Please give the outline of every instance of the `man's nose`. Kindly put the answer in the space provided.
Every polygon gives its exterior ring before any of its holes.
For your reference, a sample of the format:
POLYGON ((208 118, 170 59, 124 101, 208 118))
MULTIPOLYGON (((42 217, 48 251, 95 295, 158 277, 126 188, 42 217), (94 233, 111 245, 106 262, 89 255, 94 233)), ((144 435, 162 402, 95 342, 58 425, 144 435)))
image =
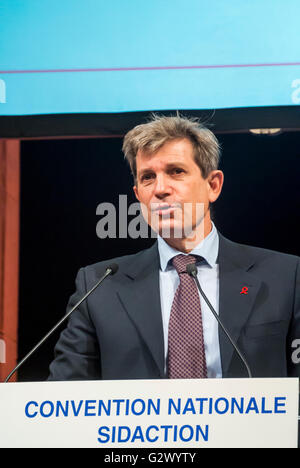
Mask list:
POLYGON ((162 175, 157 175, 156 180, 154 191, 155 191, 155 195, 159 198, 163 198, 168 195, 170 194, 171 189, 167 179, 165 175, 161 174, 162 175))

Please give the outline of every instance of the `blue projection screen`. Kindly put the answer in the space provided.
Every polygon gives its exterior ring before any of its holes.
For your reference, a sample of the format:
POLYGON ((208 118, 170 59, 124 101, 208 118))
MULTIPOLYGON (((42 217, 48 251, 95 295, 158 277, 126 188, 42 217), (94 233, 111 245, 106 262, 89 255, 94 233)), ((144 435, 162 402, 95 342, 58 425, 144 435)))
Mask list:
POLYGON ((218 109, 269 106, 294 106, 300 104, 300 0, 216 0, 208 2, 203 0, 152 0, 148 2, 137 0, 0 0, 0 116, 79 113, 115 113, 156 110, 195 109, 218 109))

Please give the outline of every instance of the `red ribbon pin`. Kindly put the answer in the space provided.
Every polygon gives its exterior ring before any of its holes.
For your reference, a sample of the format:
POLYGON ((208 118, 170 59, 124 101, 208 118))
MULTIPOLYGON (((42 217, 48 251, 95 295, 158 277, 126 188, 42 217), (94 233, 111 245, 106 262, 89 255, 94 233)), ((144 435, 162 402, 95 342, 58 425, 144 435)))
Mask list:
POLYGON ((248 287, 243 287, 240 293, 241 294, 246 294, 247 296, 248 292, 248 287))

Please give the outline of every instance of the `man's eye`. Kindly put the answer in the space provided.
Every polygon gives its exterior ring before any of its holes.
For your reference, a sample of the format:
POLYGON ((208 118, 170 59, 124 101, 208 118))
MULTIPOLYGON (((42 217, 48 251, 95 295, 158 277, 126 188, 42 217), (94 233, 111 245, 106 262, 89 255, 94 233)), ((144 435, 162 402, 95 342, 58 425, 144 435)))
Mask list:
POLYGON ((148 174, 144 174, 141 179, 142 181, 146 181, 151 180, 154 176, 153 174, 149 173, 148 174))
POLYGON ((176 175, 178 175, 183 173, 184 171, 183 169, 179 168, 175 168, 171 171, 176 175))

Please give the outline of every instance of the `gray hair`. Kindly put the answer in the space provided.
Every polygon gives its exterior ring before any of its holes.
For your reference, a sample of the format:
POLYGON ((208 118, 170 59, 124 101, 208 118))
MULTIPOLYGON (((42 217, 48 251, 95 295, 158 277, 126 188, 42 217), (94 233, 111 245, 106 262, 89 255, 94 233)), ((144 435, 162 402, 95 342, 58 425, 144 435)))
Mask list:
POLYGON ((138 125, 131 130, 125 135, 122 149, 130 167, 135 180, 137 176, 136 165, 136 156, 139 151, 143 151, 153 155, 157 151, 167 142, 171 140, 186 138, 190 140, 194 148, 194 158, 201 171, 203 178, 207 178, 210 172, 218 168, 220 157, 220 146, 218 141, 214 134, 199 121, 199 119, 182 117, 178 115, 169 117, 163 116, 152 115, 152 120, 144 124, 138 125))

